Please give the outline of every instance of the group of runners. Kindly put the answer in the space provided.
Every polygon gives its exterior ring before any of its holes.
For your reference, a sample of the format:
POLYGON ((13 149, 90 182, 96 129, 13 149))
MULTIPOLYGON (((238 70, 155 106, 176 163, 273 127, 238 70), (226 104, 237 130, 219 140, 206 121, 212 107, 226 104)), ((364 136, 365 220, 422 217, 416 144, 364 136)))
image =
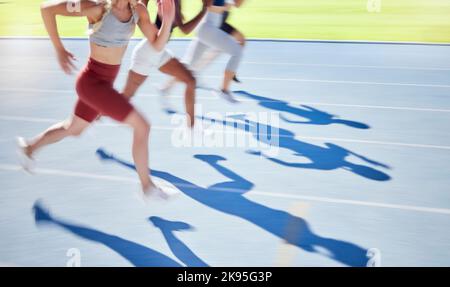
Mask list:
POLYGON ((156 68, 163 73, 171 76, 171 80, 161 85, 160 92, 162 99, 166 98, 172 86, 177 82, 185 83, 184 97, 188 128, 193 128, 195 124, 195 97, 197 84, 196 75, 221 54, 227 54, 229 58, 224 71, 223 81, 218 91, 219 96, 230 102, 236 102, 230 90, 232 81, 239 82, 236 74, 242 58, 245 41, 243 34, 227 22, 231 7, 241 7, 243 0, 201 0, 202 7, 198 14, 189 21, 185 21, 181 0, 138 0, 80 0, 78 9, 68 9, 72 0, 45 1, 41 6, 41 12, 44 24, 56 52, 58 61, 64 72, 71 74, 75 68, 74 63, 75 57, 65 47, 58 32, 56 15, 86 17, 89 23, 89 36, 90 54, 87 63, 77 76, 76 87, 78 98, 73 113, 65 120, 55 124, 31 139, 17 138, 22 167, 28 171, 32 170, 36 152, 46 146, 57 142, 67 137, 80 135, 101 116, 109 117, 130 127, 133 131, 132 155, 142 188, 142 195, 147 198, 168 198, 169 194, 153 182, 149 170, 149 147, 150 125, 146 118, 130 103, 130 99, 145 82, 152 68, 156 68), (117 91, 113 86, 130 40, 137 25, 145 37, 134 48, 126 84, 122 91, 117 91), (166 48, 175 27, 187 35, 195 30, 195 36, 191 42, 184 58, 180 61, 166 48), (156 3, 157 17, 152 22, 148 7, 156 3))

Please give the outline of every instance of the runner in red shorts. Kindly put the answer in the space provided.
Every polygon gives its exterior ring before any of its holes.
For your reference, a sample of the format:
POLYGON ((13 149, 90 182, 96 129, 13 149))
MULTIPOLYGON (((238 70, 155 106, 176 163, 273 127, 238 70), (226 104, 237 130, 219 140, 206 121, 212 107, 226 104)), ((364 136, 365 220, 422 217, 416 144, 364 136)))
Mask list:
POLYGON ((44 24, 57 53, 58 61, 65 73, 71 74, 74 68, 74 56, 66 50, 60 38, 56 21, 56 15, 86 17, 89 22, 90 57, 87 64, 78 76, 76 86, 78 98, 73 115, 68 119, 52 126, 42 133, 30 140, 18 138, 23 167, 28 170, 33 159, 35 152, 45 146, 59 141, 69 136, 78 136, 100 115, 109 117, 130 126, 133 130, 133 141, 132 152, 136 168, 142 187, 143 195, 167 198, 167 194, 153 183, 149 174, 148 165, 148 141, 150 130, 150 125, 147 121, 129 102, 125 97, 112 87, 119 70, 121 62, 131 37, 137 24, 154 49, 161 51, 168 41, 175 13, 173 0, 162 0, 162 24, 160 29, 151 23, 146 7, 143 3, 132 0, 119 0, 93 1, 81 0, 78 9, 74 9, 73 4, 69 1, 51 1, 41 4, 41 10, 44 24))

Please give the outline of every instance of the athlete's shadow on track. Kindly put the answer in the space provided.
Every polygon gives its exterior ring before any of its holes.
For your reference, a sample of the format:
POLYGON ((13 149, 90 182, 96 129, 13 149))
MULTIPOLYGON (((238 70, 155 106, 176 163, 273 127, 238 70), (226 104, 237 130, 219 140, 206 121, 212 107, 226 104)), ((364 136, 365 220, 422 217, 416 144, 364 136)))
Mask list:
MULTIPOLYGON (((203 161, 231 180, 218 183, 204 188, 167 172, 155 170, 151 171, 152 176, 158 177, 171 183, 186 195, 199 202, 209 207, 227 214, 240 217, 254 224, 289 243, 309 252, 320 252, 317 247, 327 250, 328 254, 322 254, 349 266, 365 266, 367 261, 366 254, 367 250, 355 244, 335 239, 322 237, 314 233, 304 219, 294 216, 287 212, 268 207, 247 199, 243 194, 252 189, 254 184, 219 163, 227 159, 216 155, 196 155, 195 158, 203 161)), ((120 159, 102 149, 98 149, 97 154, 101 160, 115 162, 134 170, 135 166, 131 163, 120 159)))
POLYGON ((175 236, 174 232, 177 231, 191 230, 194 228, 192 226, 184 222, 176 221, 170 221, 157 216, 153 216, 148 219, 154 226, 160 229, 168 244, 173 254, 181 261, 190 267, 208 267, 208 265, 203 261, 188 248, 180 239, 175 236))
POLYGON ((325 143, 325 147, 320 146, 301 141, 295 138, 295 134, 289 130, 250 120, 244 115, 234 115, 229 118, 234 118, 235 122, 228 119, 216 119, 204 116, 200 118, 204 121, 220 124, 252 133, 252 136, 258 141, 268 145, 275 145, 280 148, 287 149, 293 152, 295 156, 307 158, 311 162, 305 163, 289 162, 263 154, 259 151, 248 151, 248 153, 256 155, 263 156, 269 160, 278 164, 289 167, 309 169, 326 170, 344 169, 371 180, 382 181, 390 180, 390 175, 369 166, 354 163, 346 160, 346 157, 352 155, 371 165, 389 169, 389 166, 370 159, 340 146, 330 143, 325 143), (273 139, 278 137, 278 143, 273 139))
POLYGON ((287 102, 279 100, 261 96, 249 93, 245 91, 234 91, 235 94, 252 99, 258 102, 259 105, 268 109, 290 114, 301 117, 308 120, 303 121, 299 121, 291 120, 280 114, 280 118, 284 121, 289 123, 300 124, 319 125, 342 124, 351 127, 359 129, 367 129, 371 128, 367 124, 350 120, 340 119, 336 116, 328 113, 306 105, 294 106, 287 102))
MULTIPOLYGON (((54 217, 38 200, 33 206, 33 210, 36 224, 52 224, 62 228, 84 239, 100 243, 104 245, 117 253, 128 261, 133 265, 137 267, 155 267, 159 266, 168 267, 183 267, 182 265, 163 254, 150 248, 114 235, 108 234, 91 228, 78 225, 54 217)), ((191 250, 172 234, 172 231, 184 229, 190 225, 180 222, 171 222, 160 218, 150 219, 154 225, 161 229, 171 245, 171 249, 176 257, 187 266, 208 266, 204 262, 199 259, 191 250), (178 227, 174 229, 176 223, 178 227)))

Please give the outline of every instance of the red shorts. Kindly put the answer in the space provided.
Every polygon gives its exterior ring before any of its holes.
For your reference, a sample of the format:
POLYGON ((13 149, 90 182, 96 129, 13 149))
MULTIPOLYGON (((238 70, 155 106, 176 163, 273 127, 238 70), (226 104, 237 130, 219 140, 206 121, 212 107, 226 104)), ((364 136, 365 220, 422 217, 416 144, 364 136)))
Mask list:
POLYGON ((112 65, 101 63, 90 58, 87 64, 83 70, 78 76, 76 83, 76 90, 79 98, 76 104, 75 111, 75 115, 89 122, 93 121, 100 115, 108 116, 115 120, 122 122, 135 109, 124 96, 114 89, 113 84, 116 77, 120 69, 120 65, 112 65))

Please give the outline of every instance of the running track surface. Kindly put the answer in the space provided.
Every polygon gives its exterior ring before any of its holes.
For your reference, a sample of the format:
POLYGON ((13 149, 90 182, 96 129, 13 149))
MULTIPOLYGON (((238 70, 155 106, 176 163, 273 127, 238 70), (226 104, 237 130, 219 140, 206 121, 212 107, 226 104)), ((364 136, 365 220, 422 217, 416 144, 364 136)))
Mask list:
MULTIPOLYGON (((151 148, 151 166, 158 181, 171 183, 180 194, 175 200, 166 204, 155 202, 145 206, 133 196, 139 188, 131 163, 131 132, 107 119, 102 120, 79 139, 69 139, 39 152, 37 175, 27 175, 19 169, 15 155, 14 136, 19 135, 30 137, 70 114, 75 100, 74 87, 75 76, 67 76, 59 70, 49 40, 2 39, 0 47, 0 265, 66 266, 72 247, 81 251, 81 266, 349 266, 366 265, 369 248, 377 248, 382 266, 449 266, 450 259, 450 46, 334 43, 249 42, 239 74, 244 83, 233 87, 241 101, 238 105, 228 104, 208 91, 199 90, 197 96, 204 115, 211 111, 223 115, 227 112, 279 112, 279 154, 271 159, 268 153, 258 154, 258 147, 174 147, 171 140, 175 126, 170 115, 162 110, 154 88, 166 78, 155 70, 133 102, 152 121, 151 148), (101 147, 104 154, 110 160, 100 161, 96 152, 101 147)), ((200 83, 211 87, 218 86, 226 58, 222 57, 201 75, 200 83)), ((79 68, 84 64, 88 52, 86 40, 66 40, 65 44, 78 58, 79 68)), ((225 124, 218 122, 212 127, 227 134, 240 133, 254 139, 254 133, 232 126, 240 117, 228 117, 225 124)), ((119 89, 123 86, 134 41, 130 46, 116 84, 119 89)), ((177 110, 182 111, 182 93, 179 87, 171 93, 171 101, 177 110)), ((176 55, 182 56, 189 42, 173 41, 169 46, 176 55)))

